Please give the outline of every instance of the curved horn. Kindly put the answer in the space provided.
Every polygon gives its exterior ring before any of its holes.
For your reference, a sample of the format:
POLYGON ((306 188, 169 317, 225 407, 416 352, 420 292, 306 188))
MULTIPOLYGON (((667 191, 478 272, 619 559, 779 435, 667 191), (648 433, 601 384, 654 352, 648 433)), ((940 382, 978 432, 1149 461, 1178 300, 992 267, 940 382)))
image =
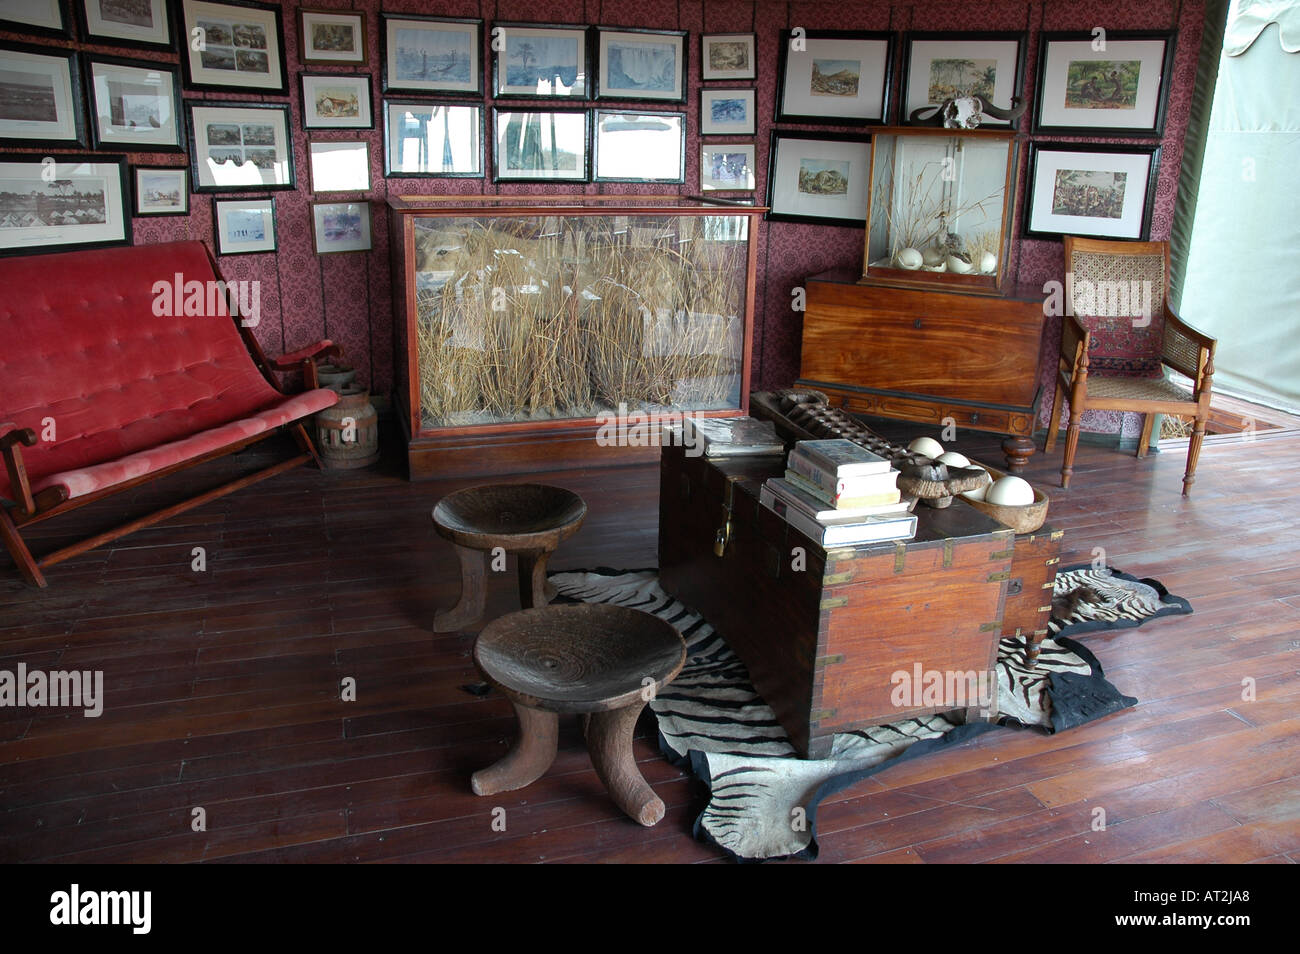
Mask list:
POLYGON ((1027 103, 1022 102, 1019 97, 1012 97, 1012 106, 1008 109, 1004 109, 994 106, 982 96, 977 95, 973 98, 979 99, 980 111, 984 114, 994 118, 1011 121, 1018 119, 1027 110, 1027 103))
POLYGON ((914 125, 943 127, 943 115, 944 109, 947 103, 936 105, 927 105, 913 110, 909 115, 909 122, 914 125), (921 115, 932 111, 931 115, 923 117, 921 115))

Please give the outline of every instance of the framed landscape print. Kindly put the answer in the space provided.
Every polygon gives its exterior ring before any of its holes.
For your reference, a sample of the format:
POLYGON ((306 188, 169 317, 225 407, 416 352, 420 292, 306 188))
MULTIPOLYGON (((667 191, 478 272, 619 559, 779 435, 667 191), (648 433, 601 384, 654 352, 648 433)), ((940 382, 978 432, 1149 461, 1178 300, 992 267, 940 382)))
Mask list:
POLYGON ((738 34, 704 34, 701 39, 701 79, 705 81, 714 80, 752 80, 756 78, 756 54, 755 33, 738 34))
POLYGON ((0 0, 0 29, 13 30, 25 33, 46 35, 65 39, 71 36, 70 22, 65 0, 0 0))
POLYGON ((753 191, 755 187, 755 148, 753 144, 706 144, 701 147, 700 182, 701 191, 753 191))
POLYGON ((684 103, 686 94, 687 33, 680 31, 633 30, 615 30, 598 28, 598 67, 596 89, 596 99, 649 100, 684 103))
MULTIPOLYGON (((908 33, 903 40, 904 71, 902 85, 901 121, 908 123, 914 110, 940 105, 946 100, 963 96, 978 95, 997 108, 1011 108, 1013 97, 1022 96, 1025 39, 1022 33, 908 33)), ((1009 126, 1015 123, 985 115, 980 126, 1009 126)))
POLYGON ((305 129, 346 128, 373 128, 371 85, 369 75, 321 74, 302 73, 300 77, 303 125, 305 129))
POLYGON ((217 255, 257 254, 276 251, 277 247, 275 227, 275 202, 273 196, 247 199, 214 199, 214 212, 213 216, 217 255))
POLYGON ((134 46, 171 49, 173 44, 167 0, 73 0, 84 39, 89 42, 110 44, 117 46, 134 46))
POLYGON ((767 196, 769 211, 765 217, 770 220, 855 226, 864 229, 868 208, 868 183, 870 175, 870 141, 869 137, 827 133, 790 133, 773 130, 771 141, 767 196))
POLYGON ((371 250, 371 210, 368 202, 312 202, 311 207, 314 251, 319 255, 371 250))
POLYGON ((283 94, 288 92, 285 65, 280 7, 239 0, 179 0, 180 28, 187 41, 182 47, 181 60, 185 67, 186 88, 283 94))
POLYGON ((1149 236, 1161 147, 1154 145, 1099 145, 1058 142, 1030 142, 1028 166, 1028 182, 1024 236, 1056 240, 1066 234, 1089 237, 1146 240, 1149 236))
POLYGON ((1158 137, 1163 134, 1169 81, 1172 70, 1175 34, 1171 32, 1107 32, 1103 49, 1095 49, 1092 34, 1046 32, 1041 38, 1034 132, 1043 133, 1158 137))
POLYGON ((790 30, 781 33, 776 121, 815 124, 863 125, 884 123, 888 114, 893 42, 893 34, 885 32, 826 31, 806 31, 801 50, 792 50, 792 36, 790 30))
POLYGON ((337 192, 366 192, 371 188, 368 144, 366 140, 349 141, 309 142, 308 147, 311 188, 312 193, 337 192))
POLYGON ((341 10, 323 10, 303 7, 298 10, 298 32, 300 61, 306 65, 324 64, 361 66, 369 63, 364 13, 341 10))
POLYGON ((0 155, 0 254, 21 254, 131 244, 132 238, 128 205, 127 167, 125 157, 61 155, 48 167, 39 155, 0 155))
POLYGON ((595 110, 594 181, 681 183, 685 180, 685 114, 673 112, 628 112, 609 110, 595 110))
POLYGON ((184 216, 189 214, 189 171, 184 167, 132 166, 133 215, 138 216, 184 216))
POLYGON ((87 145, 82 110, 80 69, 76 53, 62 51, 46 52, 48 48, 7 45, 0 47, 0 144, 32 146, 58 145, 83 147, 87 145))
POLYGON ((181 99, 178 69, 170 64, 116 59, 86 53, 86 69, 91 95, 90 103, 94 148, 139 151, 182 152, 185 148, 180 107, 181 99))
POLYGON ((529 24, 497 23, 492 26, 493 68, 493 89, 495 97, 559 99, 586 99, 589 91, 589 62, 587 44, 588 31, 584 28, 529 24))
POLYGON ((756 92, 752 89, 701 88, 700 93, 700 112, 699 131, 701 135, 753 135, 756 131, 756 119, 755 114, 756 92))
POLYGON ((194 192, 291 189, 295 186, 292 145, 289 129, 289 108, 287 104, 190 102, 190 153, 194 192))
POLYGON ((584 110, 541 109, 521 110, 508 109, 494 109, 494 181, 545 182, 563 181, 584 182, 590 178, 589 159, 588 113, 584 110))
POLYGON ((479 105, 409 101, 384 101, 385 177, 483 177, 484 109, 479 105))
POLYGON ((483 94, 483 72, 480 61, 482 20, 450 19, 410 15, 381 14, 383 24, 384 54, 383 90, 430 93, 457 93, 475 96, 483 94))

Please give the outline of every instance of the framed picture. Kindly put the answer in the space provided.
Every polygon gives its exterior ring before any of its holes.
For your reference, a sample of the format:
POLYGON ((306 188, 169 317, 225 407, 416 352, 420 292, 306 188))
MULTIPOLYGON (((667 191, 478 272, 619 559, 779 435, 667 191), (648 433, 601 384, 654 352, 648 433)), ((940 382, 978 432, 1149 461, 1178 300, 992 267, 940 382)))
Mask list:
POLYGON ((83 38, 89 43, 104 43, 113 45, 172 49, 173 43, 167 0, 73 0, 83 38))
POLYGON ((366 37, 365 14, 346 10, 326 10, 303 7, 298 12, 299 57, 302 64, 317 64, 362 66, 368 64, 368 51, 366 37))
POLYGON ((46 48, 7 44, 0 47, 0 77, 4 78, 0 98, 0 143, 28 146, 62 145, 83 147, 87 145, 82 109, 80 68, 76 53, 62 51, 48 52, 46 48))
POLYGON ((791 31, 781 31, 776 121, 817 124, 863 125, 884 123, 888 114, 892 64, 893 34, 885 32, 829 31, 807 31, 799 50, 795 50, 791 31))
POLYGON ((368 144, 366 140, 349 141, 309 142, 308 148, 312 193, 339 192, 365 192, 371 188, 368 144))
POLYGON ((85 53, 86 72, 89 86, 94 149, 117 149, 134 152, 143 151, 180 152, 185 149, 178 68, 167 63, 123 60, 85 53))
POLYGON ((318 255, 362 251, 371 250, 371 212, 369 202, 312 202, 311 206, 314 249, 318 255))
POLYGON ((189 170, 183 167, 132 166, 133 214, 138 217, 149 216, 188 216, 190 211, 189 196, 189 170))
POLYGON ((753 144, 723 144, 703 144, 701 148, 700 181, 701 191, 753 191, 755 187, 755 169, 756 165, 755 148, 753 144))
POLYGON ((384 55, 383 90, 431 93, 456 93, 478 96, 483 94, 483 72, 480 61, 482 21, 477 19, 451 19, 422 16, 381 14, 383 23, 384 55))
POLYGON ((283 94, 288 92, 286 74, 280 7, 243 0, 179 0, 181 33, 188 39, 182 49, 186 88, 283 94), (201 44, 189 38, 201 38, 201 44))
POLYGON ((620 30, 598 28, 598 67, 596 89, 596 99, 649 100, 684 103, 686 96, 687 35, 684 31, 620 30))
POLYGON ((704 34, 701 39, 701 79, 705 81, 712 80, 752 80, 756 78, 756 52, 755 33, 737 34, 704 34))
POLYGON ((67 39, 71 38, 70 20, 64 0, 0 0, 0 29, 14 30, 29 34, 38 34, 67 39))
POLYGON ((867 214, 870 170, 870 138, 863 136, 827 133, 789 133, 774 130, 772 134, 767 189, 767 203, 770 209, 765 218, 771 220, 854 226, 864 229, 867 214))
POLYGON ((572 182, 586 182, 590 177, 588 122, 587 110, 540 109, 520 110, 507 108, 493 110, 494 132, 493 169, 494 181, 539 182, 567 181, 572 182))
POLYGON ((1041 37, 1034 131, 1040 133, 1075 134, 1088 136, 1117 135, 1160 137, 1163 133, 1169 82, 1172 71, 1175 36, 1174 32, 1107 32, 1103 49, 1095 49, 1092 34, 1044 32, 1041 37))
POLYGON ((676 112, 626 112, 610 110, 595 110, 594 181, 612 181, 684 183, 685 159, 685 114, 676 112))
POLYGON ((374 127, 370 77, 366 75, 352 75, 300 73, 303 127, 307 129, 344 128, 361 128, 370 129, 374 127))
POLYGON ((589 63, 587 41, 588 31, 584 28, 532 24, 494 23, 492 28, 493 68, 493 94, 497 97, 554 99, 586 99, 589 94, 589 63))
POLYGON ((753 135, 756 131, 756 120, 755 116, 756 92, 752 89, 701 88, 700 93, 700 114, 699 129, 700 135, 753 135))
POLYGON ((0 254, 21 254, 131 244, 132 235, 128 205, 127 165, 124 157, 81 155, 61 155, 53 165, 47 165, 39 154, 0 156, 0 254))
POLYGON ((275 228, 275 201, 273 196, 247 199, 214 199, 214 212, 213 216, 217 255, 257 254, 276 251, 277 247, 275 228))
POLYGON ((484 109, 478 105, 385 100, 384 109, 385 177, 483 177, 484 109))
POLYGON ((285 104, 190 102, 189 107, 190 156, 194 192, 294 189, 293 147, 289 131, 289 106, 285 104))
MULTIPOLYGON (((971 33, 916 32, 905 35, 903 42, 904 57, 901 120, 907 124, 913 111, 929 106, 939 106, 946 100, 962 96, 979 95, 995 107, 1011 108, 1013 97, 1022 96, 1025 40, 1024 33, 971 33)), ((985 116, 980 126, 1014 126, 1012 122, 985 116)))
POLYGON ((1148 240, 1160 157, 1159 145, 1101 145, 1059 142, 1031 142, 1029 147, 1027 196, 1024 233, 1027 238, 1058 239, 1066 234, 1090 237, 1148 240))

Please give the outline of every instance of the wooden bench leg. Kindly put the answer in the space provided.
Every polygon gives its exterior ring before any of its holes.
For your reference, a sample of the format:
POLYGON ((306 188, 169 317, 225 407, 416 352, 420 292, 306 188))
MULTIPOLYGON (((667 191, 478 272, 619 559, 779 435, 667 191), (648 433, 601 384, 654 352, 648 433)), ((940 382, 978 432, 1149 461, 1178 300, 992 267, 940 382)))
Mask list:
POLYGON ((486 555, 482 552, 455 544, 461 567, 462 588, 459 602, 452 608, 438 611, 434 616, 433 632, 452 632, 474 624, 482 618, 485 608, 486 586, 486 555))
POLYGON ((13 558, 21 575, 30 584, 44 588, 47 583, 38 565, 27 546, 23 541, 7 512, 0 506, 0 537, 13 558))
POLYGON ((491 766, 473 774, 471 784, 475 794, 482 796, 523 788, 542 776, 552 764, 557 752, 558 718, 556 713, 526 707, 512 701, 519 722, 519 735, 507 754, 491 766))
POLYGON ((632 754, 632 740, 635 723, 646 702, 639 700, 631 705, 616 710, 593 713, 587 727, 587 742, 594 768, 619 808, 643 826, 650 827, 662 819, 665 813, 664 803, 652 790, 637 767, 632 754))
POLYGON ((547 564, 551 551, 522 551, 517 554, 519 591, 522 608, 527 609, 547 605, 555 596, 557 591, 548 582, 546 578, 547 564))

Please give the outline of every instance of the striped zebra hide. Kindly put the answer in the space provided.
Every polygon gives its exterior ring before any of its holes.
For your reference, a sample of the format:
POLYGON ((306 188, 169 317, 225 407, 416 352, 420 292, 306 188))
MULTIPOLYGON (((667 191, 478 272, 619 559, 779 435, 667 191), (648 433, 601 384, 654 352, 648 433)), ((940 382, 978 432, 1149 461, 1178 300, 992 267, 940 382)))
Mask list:
POLYGON ((1025 666, 1025 641, 1019 637, 1001 639, 997 669, 997 711, 990 721, 960 725, 939 714, 835 735, 828 759, 801 760, 774 715, 751 684, 745 667, 705 620, 659 588, 656 571, 556 573, 548 577, 566 600, 627 605, 665 618, 683 634, 689 655, 681 674, 649 704, 658 719, 661 749, 674 764, 685 764, 709 786, 710 799, 695 823, 695 835, 713 842, 739 861, 756 861, 790 857, 815 858, 818 850, 815 834, 816 808, 824 798, 861 780, 894 760, 917 757, 942 746, 957 744, 999 726, 1033 726, 1048 732, 1061 731, 1137 703, 1108 683, 1095 656, 1069 637, 1085 632, 1135 626, 1162 615, 1191 613, 1187 600, 1171 595, 1157 582, 1086 564, 1059 571, 1053 596, 1053 616, 1035 668, 1025 666))

